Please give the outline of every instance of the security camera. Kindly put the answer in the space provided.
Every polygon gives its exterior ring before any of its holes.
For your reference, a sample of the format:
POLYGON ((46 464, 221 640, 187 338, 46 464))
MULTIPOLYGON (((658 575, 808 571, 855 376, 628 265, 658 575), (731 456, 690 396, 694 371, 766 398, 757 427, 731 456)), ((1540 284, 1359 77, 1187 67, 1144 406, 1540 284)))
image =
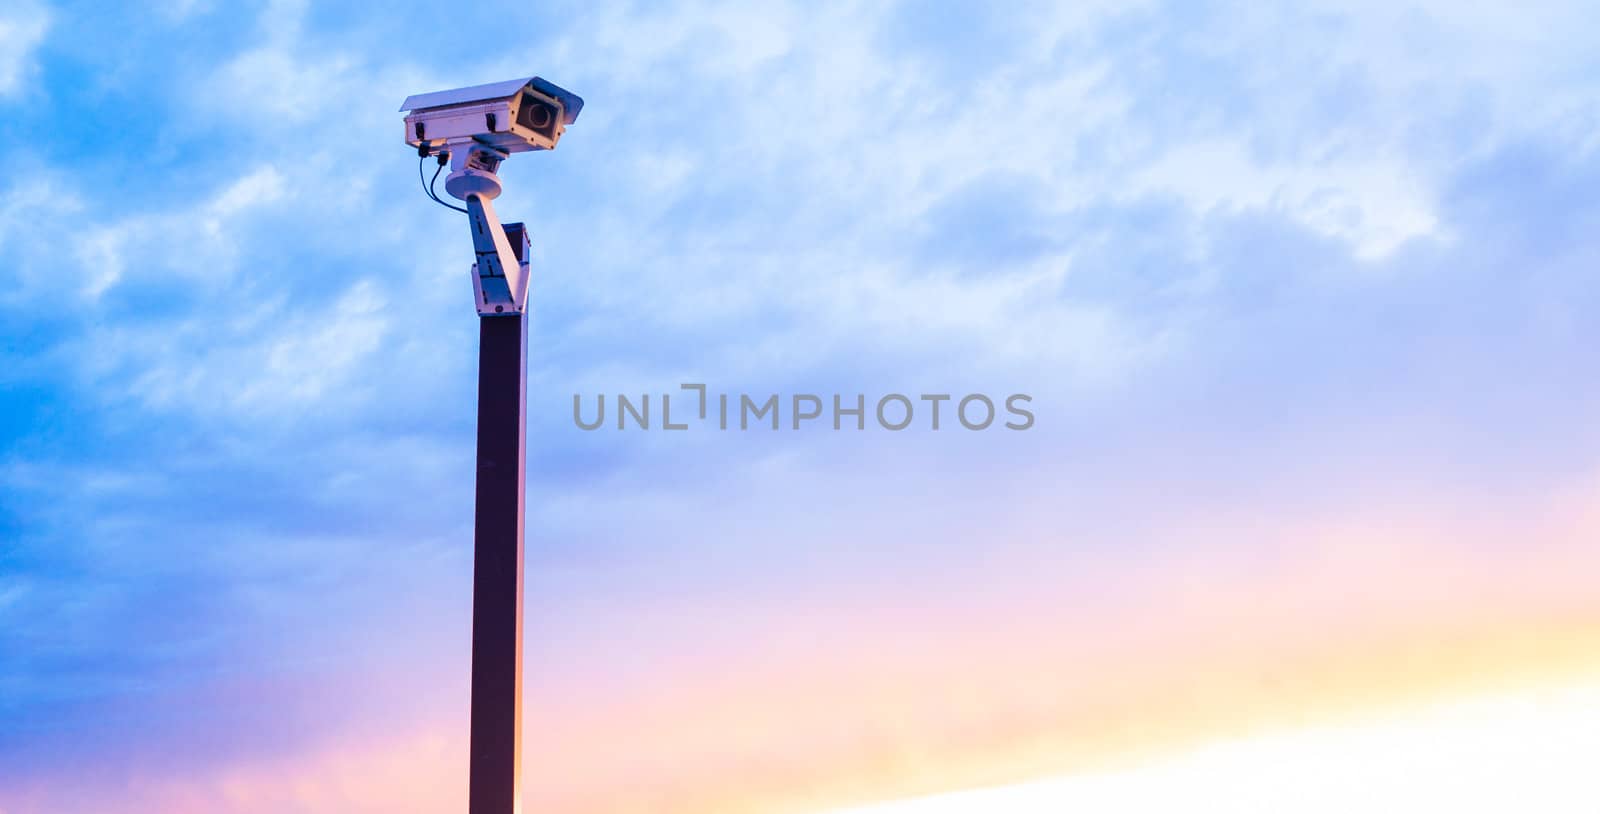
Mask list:
POLYGON ((437 156, 442 166, 448 158, 452 170, 445 183, 446 192, 465 202, 470 194, 489 199, 499 196, 502 186, 496 173, 499 163, 512 153, 555 148, 567 125, 574 123, 584 103, 580 97, 539 77, 534 77, 411 96, 401 106, 405 116, 406 140, 422 157, 437 156))
POLYGON ((431 181, 422 185, 431 199, 468 215, 477 258, 472 268, 476 305, 481 316, 515 315, 525 312, 529 271, 527 234, 521 224, 501 225, 491 201, 500 195, 502 184, 496 173, 500 163, 512 153, 553 149, 583 107, 583 99, 541 78, 533 77, 407 97, 401 108, 405 116, 406 142, 419 153, 419 167, 431 155, 439 160, 434 182, 447 162, 452 170, 445 183, 446 192, 467 204, 461 209, 439 199, 431 181))
POLYGON ((452 142, 481 144, 508 153, 554 149, 567 126, 574 123, 583 104, 581 98, 539 77, 532 77, 451 90, 414 95, 406 99, 400 111, 410 113, 405 117, 406 141, 423 155, 435 155, 447 149, 452 142))

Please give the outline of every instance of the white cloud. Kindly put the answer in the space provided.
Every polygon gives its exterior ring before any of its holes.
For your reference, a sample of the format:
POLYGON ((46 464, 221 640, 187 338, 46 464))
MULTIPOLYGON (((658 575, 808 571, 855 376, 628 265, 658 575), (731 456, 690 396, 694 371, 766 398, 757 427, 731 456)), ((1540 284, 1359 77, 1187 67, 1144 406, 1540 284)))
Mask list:
POLYGON ((0 252, 9 259, 0 275, 5 282, 0 288, 0 305, 23 303, 40 297, 59 298, 63 293, 56 270, 73 260, 66 239, 50 227, 67 225, 82 217, 86 202, 64 179, 53 173, 37 171, 23 171, 10 186, 0 190, 0 252))
POLYGON ((0 98, 19 93, 27 77, 32 64, 33 50, 42 42, 50 23, 50 14, 43 6, 28 0, 24 0, 19 4, 0 11, 0 98))
MULTIPOLYGON (((1348 36, 1317 37, 1319 21, 1287 11, 1225 14, 1200 26, 1206 57, 1227 81, 1175 89, 1188 76, 1161 60, 1194 44, 1190 30, 1151 7, 1114 5, 1036 11, 989 73, 969 75, 938 64, 940 53, 902 52, 886 44, 895 21, 866 3, 811 10, 789 3, 757 16, 712 2, 636 16, 609 4, 593 8, 550 48, 551 75, 591 97, 561 156, 514 159, 502 212, 534 221, 541 253, 562 248, 558 232, 605 234, 609 239, 569 248, 542 294, 618 322, 706 338, 681 364, 718 367, 730 376, 810 363, 866 345, 902 369, 959 362, 972 372, 1007 364, 1050 367, 1055 381, 1104 381, 1158 356, 1218 310, 1204 300, 1227 285, 1163 288, 1178 303, 1153 319, 1134 274, 1107 274, 1109 294, 1074 287, 1078 249, 1049 245, 1006 259, 959 258, 934 269, 904 248, 934 253, 949 236, 932 217, 993 179, 1020 178, 1037 187, 1033 198, 984 204, 1052 228, 1071 229, 1085 211, 1173 199, 1189 214, 1263 212, 1341 242, 1356 260, 1380 260, 1410 239, 1448 237, 1436 201, 1445 164, 1404 138, 1441 111, 1414 103, 1416 90, 1453 81, 1446 70, 1385 46, 1380 32, 1355 25, 1348 36), (1312 127, 1303 101, 1337 84, 1350 65, 1377 77, 1348 123, 1312 127), (537 187, 537 170, 582 159, 585 150, 612 158, 588 163, 584 204, 537 187), (705 204, 740 203, 715 229, 684 229, 673 210, 705 204), (1304 47, 1310 64, 1330 59, 1330 70, 1279 78, 1267 70, 1282 51, 1304 47), (1117 44, 1103 35, 1105 22, 1148 17, 1146 39, 1117 44), (709 116, 685 136, 670 115, 681 106, 709 116), (1181 106, 1192 118, 1173 124, 1166 112, 1181 106)), ((443 82, 397 57, 343 51, 307 28, 303 4, 290 1, 262 11, 258 39, 187 80, 174 131, 227 119, 244 173, 192 210, 112 221, 78 240, 90 298, 132 276, 237 269, 250 213, 271 211, 309 252, 334 243, 339 219, 409 248, 362 261, 400 265, 417 246, 416 229, 431 229, 418 280, 383 282, 394 302, 453 296, 462 249, 430 236, 453 234, 380 150, 402 154, 392 103, 410 91, 522 70, 507 57, 452 68, 443 82), (275 135, 288 122, 294 142, 275 135)), ((184 392, 175 371, 146 381, 153 400, 184 392)), ((1203 262, 1206 235, 1183 235, 1201 247, 1177 262, 1203 262)), ((318 343, 309 338, 279 351, 285 360, 318 343)), ((1206 279, 1249 271, 1205 268, 1206 279)), ((1476 26, 1465 40, 1491 48, 1476 26)))
POLYGON ((76 234, 78 262, 84 273, 81 295, 92 302, 124 279, 131 269, 145 278, 172 275, 186 278, 209 287, 230 278, 238 255, 240 216, 277 202, 286 197, 283 174, 271 166, 259 166, 212 197, 186 209, 161 213, 132 215, 102 223, 76 234))
POLYGON ((1178 145, 1131 176, 1127 195, 1174 194, 1198 211, 1252 209, 1274 211, 1320 233, 1348 241, 1359 258, 1379 259, 1407 239, 1435 235, 1438 224, 1426 185, 1404 161, 1394 157, 1337 158, 1320 163, 1298 162, 1276 164, 1252 158, 1241 142, 1217 141, 1178 145))
POLYGON ((201 97, 215 107, 242 117, 264 117, 282 123, 300 123, 326 113, 361 91, 361 84, 353 74, 354 66, 350 60, 340 55, 311 55, 274 43, 243 52, 223 66, 206 86, 207 96, 201 97))
POLYGON ((173 22, 183 22, 193 17, 210 13, 213 9, 213 0, 164 0, 156 6, 166 19, 173 22))
POLYGON ((220 194, 210 205, 208 213, 218 218, 224 218, 255 206, 276 201, 283 197, 284 177, 272 166, 261 166, 236 181, 220 194))
POLYGON ((128 391, 147 406, 159 410, 177 409, 226 420, 293 416, 312 408, 329 409, 333 404, 347 405, 365 394, 352 391, 362 363, 378 351, 389 324, 382 310, 386 301, 374 280, 359 279, 345 287, 339 299, 309 312, 290 309, 280 302, 265 303, 246 310, 225 328, 212 319, 191 319, 180 325, 165 325, 159 335, 134 330, 109 332, 105 339, 123 350, 111 352, 136 373, 128 391))

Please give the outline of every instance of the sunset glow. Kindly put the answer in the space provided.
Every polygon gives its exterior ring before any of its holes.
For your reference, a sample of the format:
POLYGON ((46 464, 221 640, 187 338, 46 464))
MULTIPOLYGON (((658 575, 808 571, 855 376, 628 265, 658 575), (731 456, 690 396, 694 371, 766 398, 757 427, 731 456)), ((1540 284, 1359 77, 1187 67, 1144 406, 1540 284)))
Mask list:
POLYGON ((1378 716, 1359 716, 1348 722, 1211 742, 1174 755, 1113 770, 1087 772, 1057 779, 836 810, 828 814, 1052 814, 1069 811, 1135 814, 1181 811, 1344 813, 1355 811, 1460 812, 1464 814, 1501 814, 1508 811, 1591 813, 1600 799, 1593 780, 1593 756, 1600 753, 1600 681, 1591 681, 1417 705, 1378 716))

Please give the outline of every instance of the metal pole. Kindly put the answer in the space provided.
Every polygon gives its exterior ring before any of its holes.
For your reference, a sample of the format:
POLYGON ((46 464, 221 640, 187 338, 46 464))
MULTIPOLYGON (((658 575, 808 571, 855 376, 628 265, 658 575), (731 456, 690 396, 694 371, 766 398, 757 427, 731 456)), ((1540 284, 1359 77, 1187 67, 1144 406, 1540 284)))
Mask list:
POLYGON ((521 313, 480 317, 480 346, 472 647, 469 814, 515 814, 520 811, 521 681, 524 542, 524 503, 527 316, 521 313))

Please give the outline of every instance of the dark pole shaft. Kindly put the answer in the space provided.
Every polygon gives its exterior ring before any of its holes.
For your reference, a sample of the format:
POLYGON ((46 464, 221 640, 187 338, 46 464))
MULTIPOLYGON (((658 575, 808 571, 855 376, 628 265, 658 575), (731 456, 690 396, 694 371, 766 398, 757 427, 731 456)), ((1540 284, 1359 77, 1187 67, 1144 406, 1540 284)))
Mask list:
POLYGON ((526 357, 527 346, 526 315, 480 316, 480 347, 472 648, 469 814, 513 814, 520 811, 521 679, 523 586, 526 357))

